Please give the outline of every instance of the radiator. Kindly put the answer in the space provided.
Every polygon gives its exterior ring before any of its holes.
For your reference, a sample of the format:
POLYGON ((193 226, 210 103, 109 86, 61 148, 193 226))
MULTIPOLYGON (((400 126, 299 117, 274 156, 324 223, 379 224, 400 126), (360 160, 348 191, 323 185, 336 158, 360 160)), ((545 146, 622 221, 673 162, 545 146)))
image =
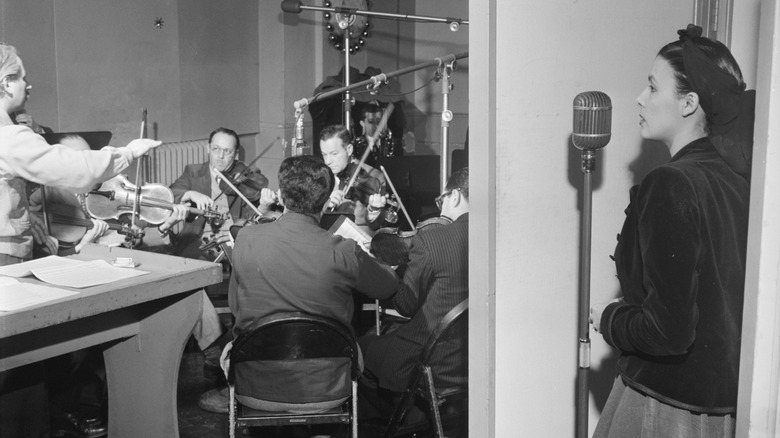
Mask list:
POLYGON ((169 143, 165 143, 152 150, 149 173, 152 176, 149 180, 169 187, 183 172, 185 165, 201 163, 208 161, 207 147, 208 139, 199 139, 197 140, 192 140, 169 143))

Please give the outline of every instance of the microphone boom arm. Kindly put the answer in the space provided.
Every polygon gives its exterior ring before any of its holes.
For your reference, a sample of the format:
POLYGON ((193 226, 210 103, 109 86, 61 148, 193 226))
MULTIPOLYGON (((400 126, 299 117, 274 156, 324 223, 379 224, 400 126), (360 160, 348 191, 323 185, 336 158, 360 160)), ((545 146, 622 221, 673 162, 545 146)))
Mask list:
POLYGON ((302 10, 307 10, 327 12, 332 12, 349 15, 363 15, 373 17, 390 19, 391 18, 414 21, 423 21, 443 23, 469 24, 468 20, 450 17, 439 17, 419 15, 378 12, 364 10, 360 10, 356 8, 338 7, 327 7, 302 5, 298 0, 297 2, 282 2, 282 8, 285 12, 298 13, 302 10))
POLYGON ((402 75, 433 66, 443 66, 455 60, 468 57, 468 51, 456 54, 451 54, 438 58, 388 73, 383 73, 362 81, 346 86, 330 90, 310 97, 297 100, 293 104, 295 109, 304 109, 310 104, 316 101, 341 94, 348 91, 368 86, 373 86, 380 80, 385 81, 389 78, 402 75))

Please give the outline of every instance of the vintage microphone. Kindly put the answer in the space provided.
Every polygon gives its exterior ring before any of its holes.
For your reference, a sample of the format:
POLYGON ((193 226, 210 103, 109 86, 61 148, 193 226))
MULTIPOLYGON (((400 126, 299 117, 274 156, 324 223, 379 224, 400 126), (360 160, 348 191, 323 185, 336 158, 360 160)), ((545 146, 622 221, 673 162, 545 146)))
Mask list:
POLYGON ((611 138, 611 121, 612 105, 609 96, 599 90, 579 93, 573 100, 573 120, 572 143, 583 152, 581 163, 584 181, 583 190, 583 207, 581 217, 581 251, 580 255, 581 269, 579 307, 579 354, 577 406, 577 437, 586 438, 588 433, 588 412, 589 396, 588 377, 591 353, 589 331, 591 250, 592 200, 592 173, 595 169, 597 150, 607 145, 611 138))

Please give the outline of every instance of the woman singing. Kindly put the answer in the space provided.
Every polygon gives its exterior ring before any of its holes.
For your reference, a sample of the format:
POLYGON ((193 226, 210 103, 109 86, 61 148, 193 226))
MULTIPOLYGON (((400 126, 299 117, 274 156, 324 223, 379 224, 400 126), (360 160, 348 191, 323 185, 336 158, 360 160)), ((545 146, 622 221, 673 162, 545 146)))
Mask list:
POLYGON ((651 171, 630 193, 630 203, 615 252, 616 267, 623 298, 591 308, 591 322, 609 344, 620 351, 618 375, 593 437, 733 437, 737 397, 750 185, 749 180, 754 104, 754 91, 747 92, 738 65, 727 48, 719 42, 701 37, 701 27, 690 25, 679 33, 680 39, 663 47, 653 62, 646 87, 638 97, 642 138, 664 142, 671 154, 671 161, 651 171))

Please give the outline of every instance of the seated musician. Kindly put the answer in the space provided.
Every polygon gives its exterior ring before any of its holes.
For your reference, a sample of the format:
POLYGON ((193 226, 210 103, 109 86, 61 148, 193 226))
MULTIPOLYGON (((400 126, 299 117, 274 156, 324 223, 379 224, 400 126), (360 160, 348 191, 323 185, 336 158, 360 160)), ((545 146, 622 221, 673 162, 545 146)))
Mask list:
MULTIPOLYGON (((298 311, 329 318, 349 326, 354 310, 353 289, 372 298, 387 298, 396 290, 397 278, 392 269, 377 262, 353 241, 333 235, 319 226, 320 217, 334 186, 334 178, 329 168, 316 156, 296 156, 283 160, 279 172, 281 201, 285 211, 275 222, 246 226, 237 235, 234 251, 235 264, 229 290, 229 304, 235 319, 233 333, 235 338, 256 320, 275 313, 298 311)), ((349 365, 329 363, 325 366, 305 361, 296 361, 295 365, 284 366, 271 365, 259 375, 250 392, 239 394, 239 399, 243 404, 260 409, 278 411, 325 409, 339 404, 350 393, 349 365)), ((227 390, 207 392, 213 406, 227 406, 227 390)))
POLYGON ((225 222, 209 221, 202 217, 187 223, 171 238, 175 243, 174 254, 192 258, 208 258, 198 249, 206 242, 214 241, 221 242, 229 240, 229 229, 235 222, 252 218, 256 212, 240 198, 222 179, 217 172, 234 181, 238 175, 242 179, 246 177, 240 184, 234 184, 249 201, 256 205, 262 189, 268 186, 268 179, 256 168, 249 168, 236 158, 240 144, 236 131, 220 127, 210 134, 208 147, 209 161, 205 163, 187 165, 182 174, 170 187, 174 194, 174 203, 192 202, 198 209, 207 210, 215 208, 220 212, 230 212, 225 222))
POLYGON ((380 122, 383 117, 385 111, 376 100, 358 106, 359 116, 359 123, 362 128, 362 136, 356 136, 354 143, 355 156, 360 157, 368 146, 370 141, 376 141, 366 163, 376 167, 383 157, 403 156, 403 148, 401 138, 392 138, 392 131, 386 127, 380 127, 380 122), (376 132, 381 128, 381 132, 376 132))
MULTIPOLYGON (((360 158, 368 147, 370 142, 375 135, 377 140, 381 137, 383 133, 376 133, 383 115, 383 110, 377 103, 368 103, 359 107, 359 123, 362 129, 362 135, 358 136, 355 134, 353 144, 353 161, 358 162, 360 158)), ((364 162, 363 167, 370 175, 380 180, 383 186, 386 184, 384 174, 375 167, 379 161, 381 154, 379 141, 377 141, 364 162)))
MULTIPOLYGON (((190 258, 214 260, 214 256, 201 250, 205 243, 224 243, 230 241, 230 226, 237 222, 252 218, 255 214, 254 210, 222 180, 220 173, 225 177, 235 180, 247 177, 241 184, 230 182, 251 202, 255 204, 259 201, 261 190, 267 187, 268 181, 259 170, 247 167, 244 163, 236 159, 239 147, 239 139, 237 133, 230 129, 220 127, 210 134, 208 143, 209 161, 205 163, 187 165, 182 174, 170 187, 174 195, 174 202, 190 202, 202 210, 216 209, 220 213, 230 213, 224 221, 210 221, 201 216, 194 220, 184 222, 171 237, 174 245, 172 254, 190 258)), ((205 299, 201 315, 193 331, 193 335, 205 357, 204 372, 215 375, 220 379, 222 374, 219 368, 219 356, 224 346, 230 339, 229 331, 221 324, 218 313, 209 299, 205 299)))
MULTIPOLYGON (((369 334, 359 339, 365 362, 365 370, 359 386, 359 412, 362 419, 389 418, 392 414, 396 397, 406 389, 413 368, 431 332, 447 313, 459 303, 468 297, 468 168, 463 168, 452 174, 443 193, 436 200, 442 215, 452 219, 453 223, 430 228, 414 236, 409 255, 409 262, 403 274, 403 280, 393 299, 393 304, 399 313, 412 319, 382 335, 369 334)), ((433 372, 436 385, 450 386, 456 384, 465 384, 467 380, 467 340, 463 338, 441 346, 434 353, 433 372)))
POLYGON ((384 217, 387 201, 382 184, 377 178, 371 176, 362 168, 358 171, 359 164, 353 161, 353 148, 351 135, 344 125, 332 125, 323 129, 320 134, 320 147, 324 161, 336 177, 336 186, 330 196, 329 202, 325 207, 334 211, 353 213, 355 217, 355 223, 370 235, 381 226, 384 217), (357 170, 358 173, 351 188, 345 187, 357 170))

